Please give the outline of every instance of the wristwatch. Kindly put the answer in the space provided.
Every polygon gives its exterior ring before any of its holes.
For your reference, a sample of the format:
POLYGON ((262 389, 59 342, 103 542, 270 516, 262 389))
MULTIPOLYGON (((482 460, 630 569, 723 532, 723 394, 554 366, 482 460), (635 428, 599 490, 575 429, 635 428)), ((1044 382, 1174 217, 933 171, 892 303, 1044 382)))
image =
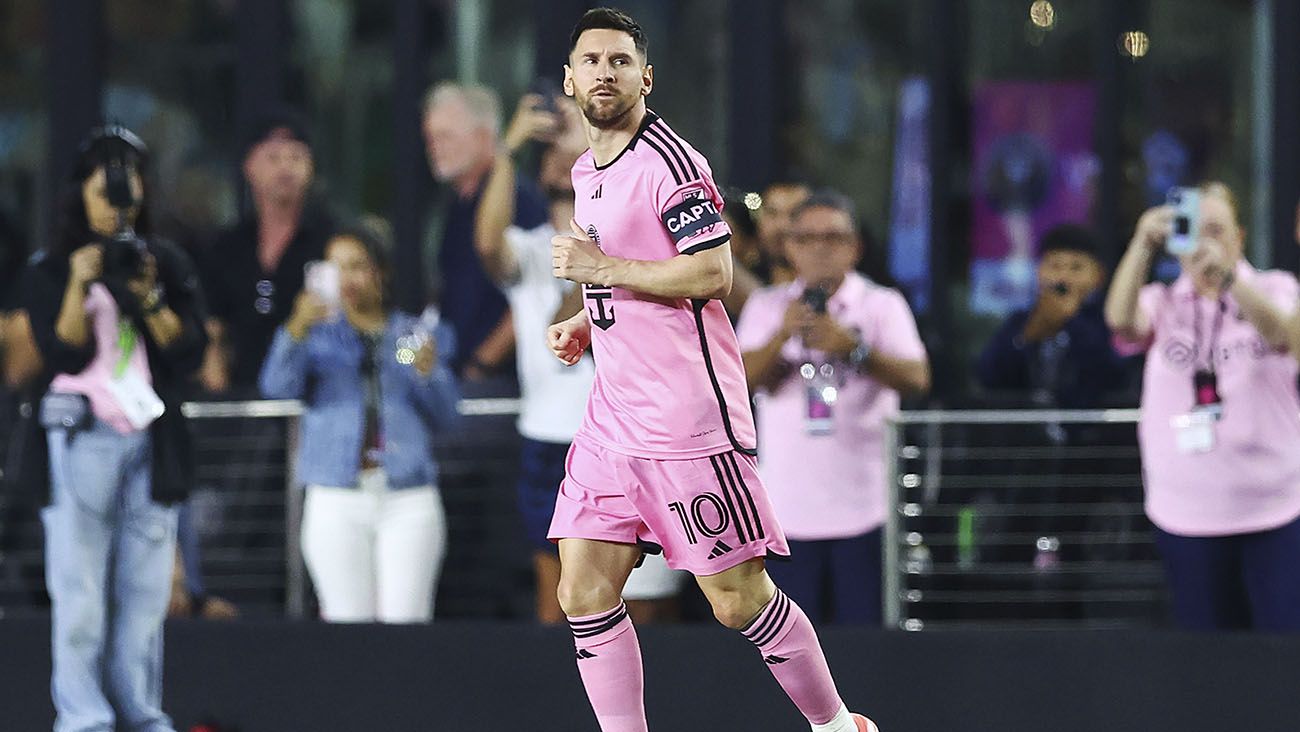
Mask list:
POLYGON ((859 337, 857 344, 853 350, 849 354, 848 362, 852 369, 856 371, 860 371, 869 358, 872 349, 859 337))
POLYGON ((145 315, 153 315, 163 309, 163 292, 161 286, 155 286, 146 296, 141 302, 142 309, 145 315))

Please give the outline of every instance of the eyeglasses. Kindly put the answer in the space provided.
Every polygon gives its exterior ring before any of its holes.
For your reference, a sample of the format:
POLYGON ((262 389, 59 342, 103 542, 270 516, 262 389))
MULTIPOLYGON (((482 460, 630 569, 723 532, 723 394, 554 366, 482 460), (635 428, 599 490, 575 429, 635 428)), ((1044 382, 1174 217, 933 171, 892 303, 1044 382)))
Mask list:
POLYGON ((853 244, 854 236, 851 232, 835 231, 826 232, 791 232, 788 237, 794 244, 802 246, 810 246, 814 244, 822 244, 832 246, 843 246, 853 244))

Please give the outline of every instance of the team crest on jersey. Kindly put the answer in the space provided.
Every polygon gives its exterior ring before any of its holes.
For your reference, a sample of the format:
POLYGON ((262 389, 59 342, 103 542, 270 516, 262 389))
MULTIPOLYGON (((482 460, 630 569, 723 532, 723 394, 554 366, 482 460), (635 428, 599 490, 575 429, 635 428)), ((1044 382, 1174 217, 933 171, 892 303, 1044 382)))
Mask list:
MULTIPOLYGON (((591 323, 602 330, 608 330, 615 324, 615 313, 612 305, 613 291, 611 287, 596 285, 583 285, 584 299, 588 304, 587 309, 591 323)), ((587 234, 597 247, 601 247, 601 237, 595 225, 588 225, 585 230, 587 234)))

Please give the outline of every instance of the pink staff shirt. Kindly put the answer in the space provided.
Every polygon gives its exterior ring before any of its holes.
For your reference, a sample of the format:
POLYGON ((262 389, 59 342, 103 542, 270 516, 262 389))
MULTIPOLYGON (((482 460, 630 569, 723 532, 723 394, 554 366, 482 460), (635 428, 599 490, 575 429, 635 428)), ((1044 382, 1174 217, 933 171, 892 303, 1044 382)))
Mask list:
MULTIPOLYGON (((809 435, 805 430, 806 396, 803 378, 793 373, 773 391, 756 394, 759 447, 759 471, 787 536, 798 541, 853 537, 880 527, 885 521, 887 461, 882 449, 886 421, 899 411, 899 393, 868 376, 852 372, 841 387, 832 413, 833 431, 830 435, 809 435)), ((828 311, 840 326, 856 330, 871 350, 897 358, 921 360, 927 355, 906 300, 897 291, 880 286, 856 273, 850 273, 828 301, 828 311)), ((738 324, 737 335, 743 351, 753 351, 768 343, 779 329, 788 305, 803 294, 805 284, 797 282, 763 289, 749 297, 738 324)), ((792 338, 783 346, 782 357, 792 364, 802 363, 806 354, 798 338, 792 338)), ((826 361, 824 354, 811 352, 813 362, 826 361)), ((848 364, 839 364, 840 370, 848 372, 848 364)))
MULTIPOLYGON (((1147 514, 1156 526, 1172 534, 1187 536, 1217 536, 1258 532, 1285 525, 1300 515, 1300 396, 1297 392, 1298 363, 1288 351, 1270 348, 1254 326, 1244 319, 1232 295, 1226 295, 1222 324, 1213 355, 1224 415, 1214 426, 1214 445, 1208 452, 1190 453, 1179 450, 1173 419, 1189 413, 1194 403, 1193 378, 1196 370, 1206 367, 1217 303, 1196 295, 1191 279, 1183 275, 1171 285, 1151 283, 1141 289, 1137 306, 1151 325, 1151 335, 1142 343, 1116 338, 1116 348, 1125 355, 1147 351, 1138 434, 1143 463, 1147 514)), ((1294 275, 1279 271, 1260 272, 1243 263, 1237 269, 1237 279, 1255 288, 1288 315, 1296 310, 1300 287, 1294 275)))

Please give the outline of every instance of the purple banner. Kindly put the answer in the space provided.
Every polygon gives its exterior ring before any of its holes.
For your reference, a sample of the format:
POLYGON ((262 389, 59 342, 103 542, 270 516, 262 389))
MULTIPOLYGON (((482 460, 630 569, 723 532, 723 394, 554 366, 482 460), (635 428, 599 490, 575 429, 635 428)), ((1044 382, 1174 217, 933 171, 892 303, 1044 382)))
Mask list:
POLYGON ((908 298, 917 314, 928 311, 931 281, 930 274, 930 208, 931 194, 929 162, 928 128, 930 116, 930 89, 927 79, 913 77, 904 81, 900 88, 894 153, 889 245, 891 274, 908 298))
POLYGON ((1099 163, 1092 149, 1095 102, 1094 86, 1088 83, 1038 82, 992 82, 981 85, 974 95, 971 260, 971 309, 977 313, 999 316, 1029 304, 1034 298, 1037 244, 1043 233, 1061 222, 1086 223, 1090 220, 1099 163))

